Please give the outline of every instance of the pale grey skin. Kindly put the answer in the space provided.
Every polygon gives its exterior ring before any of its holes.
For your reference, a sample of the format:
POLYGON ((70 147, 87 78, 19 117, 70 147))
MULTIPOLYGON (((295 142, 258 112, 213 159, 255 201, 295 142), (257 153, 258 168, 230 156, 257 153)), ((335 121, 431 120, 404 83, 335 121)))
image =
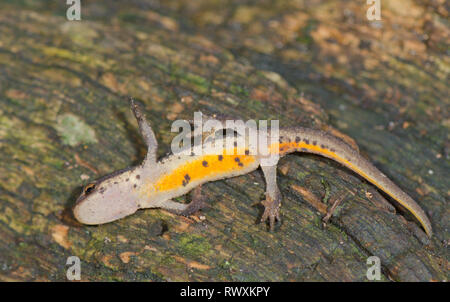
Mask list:
POLYGON ((139 208, 162 208, 179 212, 180 213, 188 208, 188 204, 183 204, 172 201, 169 196, 152 196, 152 198, 147 200, 143 200, 138 189, 144 184, 146 179, 158 179, 165 169, 161 162, 157 162, 156 153, 158 145, 156 138, 152 130, 141 111, 131 99, 131 106, 137 120, 141 134, 148 148, 148 151, 145 159, 141 165, 136 167, 119 171, 98 180, 92 185, 96 186, 89 192, 84 191, 78 199, 73 211, 76 219, 82 223, 93 225, 107 223, 135 213, 139 208))
MULTIPOLYGON (((152 130, 138 106, 131 100, 132 110, 138 122, 140 131, 148 148, 148 153, 142 165, 128 169, 119 171, 98 180, 87 186, 79 198, 74 208, 74 215, 81 223, 93 225, 107 223, 135 213, 138 209, 147 208, 160 208, 184 215, 189 215, 205 205, 201 193, 201 185, 207 182, 246 174, 257 169, 262 162, 260 156, 255 156, 255 161, 243 167, 237 171, 225 171, 195 181, 191 181, 186 185, 180 185, 168 191, 160 192, 147 189, 164 175, 190 161, 199 160, 198 156, 182 155, 172 155, 160 161, 156 159, 157 141, 152 130), (188 204, 174 202, 172 198, 184 195, 195 188, 192 202, 188 204)), ((297 127, 280 129, 280 147, 283 143, 298 142, 305 142, 308 146, 294 148, 284 151, 280 148, 280 156, 293 152, 304 152, 313 153, 330 158, 342 164, 363 177, 397 201, 412 213, 423 226, 427 234, 431 237, 432 231, 431 224, 427 216, 418 204, 354 149, 341 140, 323 131, 297 127), (318 145, 325 149, 318 150, 318 145)), ((279 210, 281 205, 281 194, 278 188, 276 178, 277 169, 276 165, 268 166, 261 165, 266 183, 266 199, 262 203, 265 208, 261 221, 268 220, 272 230, 276 220, 280 220, 279 210)))

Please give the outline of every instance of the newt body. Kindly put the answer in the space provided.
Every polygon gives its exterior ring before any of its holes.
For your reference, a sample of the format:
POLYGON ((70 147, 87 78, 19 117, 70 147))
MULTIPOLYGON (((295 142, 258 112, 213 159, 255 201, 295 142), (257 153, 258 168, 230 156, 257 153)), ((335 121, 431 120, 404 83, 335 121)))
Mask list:
MULTIPOLYGON (((261 157, 247 152, 236 156, 236 149, 223 149, 223 154, 189 155, 172 155, 160 161, 156 160, 157 143, 153 132, 137 106, 132 102, 132 109, 138 121, 140 130, 148 147, 148 154, 142 165, 113 173, 86 186, 74 207, 74 215, 81 222, 87 224, 100 224, 110 222, 127 216, 143 208, 160 208, 181 214, 187 215, 199 209, 203 204, 199 189, 194 190, 194 199, 189 205, 172 201, 172 199, 183 195, 207 182, 213 181, 246 174, 257 169, 261 165, 266 180, 266 200, 262 202, 266 209, 261 220, 269 219, 271 228, 279 218, 279 210, 281 203, 281 195, 276 182, 276 166, 262 166, 261 157)), ((294 152, 304 152, 317 154, 331 159, 343 165, 361 176, 398 202, 415 216, 431 238, 432 232, 431 224, 424 212, 417 203, 367 160, 345 142, 323 131, 297 127, 279 129, 280 140, 267 146, 271 153, 276 152, 281 156, 294 152)))

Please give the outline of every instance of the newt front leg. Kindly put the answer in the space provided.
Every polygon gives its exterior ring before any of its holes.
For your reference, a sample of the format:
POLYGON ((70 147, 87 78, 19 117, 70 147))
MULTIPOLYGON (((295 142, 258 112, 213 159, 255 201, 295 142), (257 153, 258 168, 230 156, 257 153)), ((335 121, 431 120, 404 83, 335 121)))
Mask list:
POLYGON ((274 229, 275 223, 276 220, 281 222, 280 215, 279 211, 281 206, 281 194, 276 182, 277 170, 277 166, 275 165, 273 166, 261 166, 265 178, 266 184, 266 199, 260 203, 264 204, 265 209, 261 219, 261 223, 262 222, 269 220, 270 231, 274 229))

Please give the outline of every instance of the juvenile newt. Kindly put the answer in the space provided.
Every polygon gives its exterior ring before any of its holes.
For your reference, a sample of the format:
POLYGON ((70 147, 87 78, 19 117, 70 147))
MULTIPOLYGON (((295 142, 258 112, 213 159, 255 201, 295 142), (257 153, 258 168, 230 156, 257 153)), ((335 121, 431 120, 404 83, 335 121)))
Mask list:
MULTIPOLYGON (((280 217, 281 195, 276 182, 277 165, 267 166, 261 165, 262 156, 247 153, 237 155, 236 150, 223 150, 223 154, 189 155, 173 154, 159 161, 156 156, 157 142, 154 134, 139 107, 131 99, 131 108, 138 122, 140 132, 148 148, 148 152, 145 159, 141 165, 117 171, 86 185, 74 208, 74 215, 79 222, 91 225, 107 223, 135 213, 138 209, 149 208, 161 208, 183 215, 189 215, 205 205, 201 193, 201 185, 207 182, 228 178, 249 173, 261 166, 266 182, 266 198, 262 203, 265 208, 261 221, 268 220, 271 228, 280 217), (187 193, 192 190, 194 195, 192 200, 188 205, 171 200, 187 193)), ((281 156, 294 152, 304 152, 317 154, 332 159, 353 171, 380 189, 412 213, 430 237, 432 236, 432 228, 428 217, 417 203, 353 148, 343 141, 323 131, 299 127, 279 128, 279 141, 275 144, 268 145, 270 152, 276 151, 281 156)))

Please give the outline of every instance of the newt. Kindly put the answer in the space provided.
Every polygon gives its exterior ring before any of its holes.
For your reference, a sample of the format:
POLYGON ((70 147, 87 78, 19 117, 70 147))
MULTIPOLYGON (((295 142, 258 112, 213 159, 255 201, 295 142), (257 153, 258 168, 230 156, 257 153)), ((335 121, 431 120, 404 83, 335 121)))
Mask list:
MULTIPOLYGON (((190 215, 206 205, 201 194, 201 185, 205 183, 246 174, 261 167, 266 183, 266 198, 262 203, 265 208, 260 222, 268 221, 271 229, 280 218, 280 210, 282 197, 277 184, 277 165, 261 165, 262 156, 246 152, 241 154, 225 148, 221 154, 190 154, 186 155, 172 154, 161 160, 157 159, 156 153, 158 144, 153 131, 139 106, 131 99, 131 108, 137 120, 140 132, 148 149, 146 157, 141 165, 117 171, 101 178, 85 186, 73 209, 75 218, 83 224, 94 225, 108 223, 135 213, 138 209, 151 208, 161 208, 182 215, 190 215), (193 191, 192 201, 187 204, 173 201, 172 199, 186 194, 193 191)), ((324 131, 300 127, 279 128, 279 142, 267 146, 269 152, 278 152, 280 157, 293 152, 303 152, 315 154, 332 159, 361 176, 408 210, 420 223, 429 237, 432 237, 432 227, 427 215, 413 199, 366 159, 359 154, 359 152, 342 140, 324 131)))

